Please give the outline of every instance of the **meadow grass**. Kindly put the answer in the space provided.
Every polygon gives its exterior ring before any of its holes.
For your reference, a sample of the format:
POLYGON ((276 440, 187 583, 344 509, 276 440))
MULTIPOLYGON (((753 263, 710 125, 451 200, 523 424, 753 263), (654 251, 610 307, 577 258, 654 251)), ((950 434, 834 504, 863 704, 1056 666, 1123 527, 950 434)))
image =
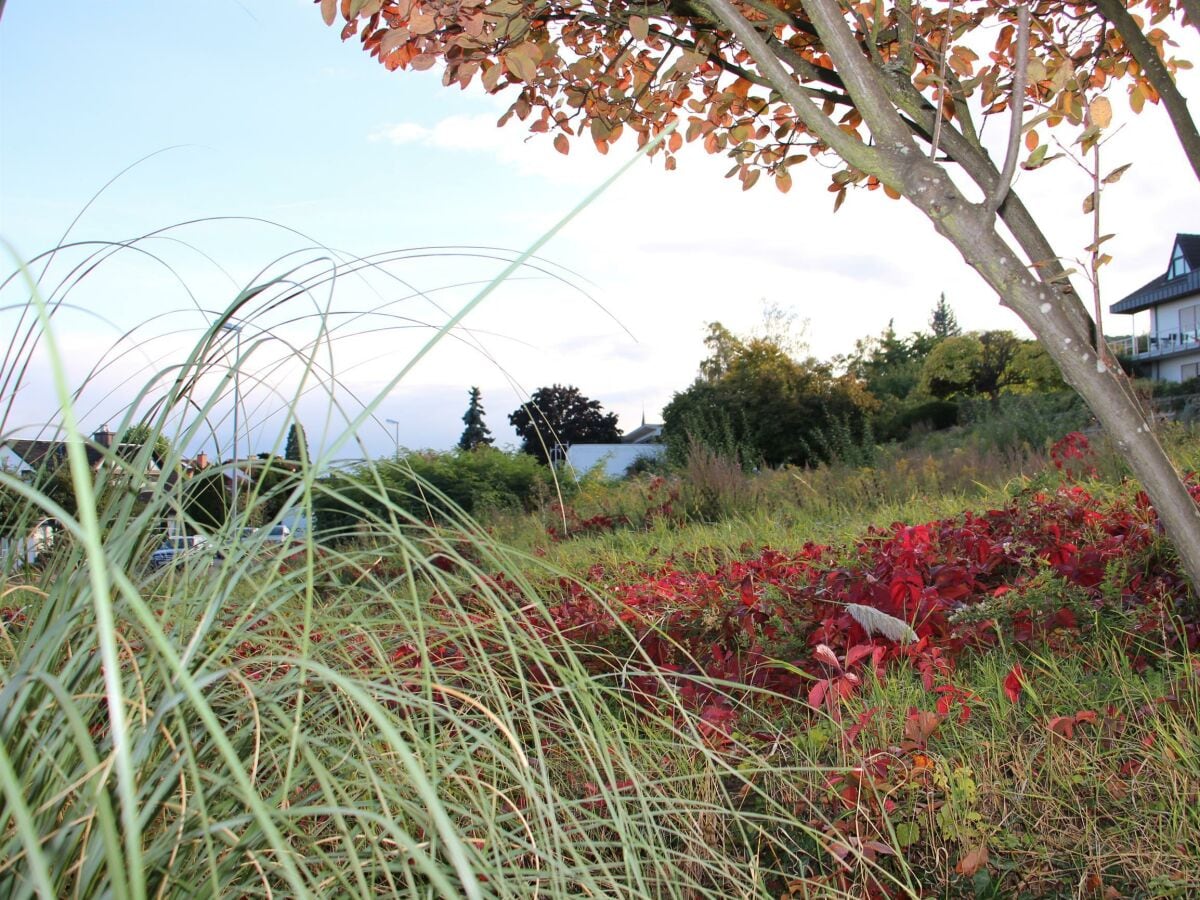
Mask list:
MULTIPOLYGON (((806 701, 806 689, 784 695, 703 672, 665 670, 595 583, 580 586, 616 638, 593 640, 554 614, 566 584, 598 566, 613 578, 666 566, 705 573, 769 547, 851 543, 872 526, 926 521, 1004 502, 1058 482, 1040 448, 1003 457, 964 446, 935 455, 916 449, 883 449, 878 466, 749 473, 698 460, 690 479, 571 486, 532 513, 474 521, 430 484, 439 518, 389 488, 386 474, 368 464, 351 494, 322 476, 338 442, 269 485, 257 481, 205 549, 162 571, 145 564, 166 520, 201 526, 182 481, 160 480, 147 494, 127 474, 147 467, 152 441, 131 457, 101 446, 98 475, 89 471, 74 398, 59 366, 60 434, 70 449, 67 493, 0 472, 10 534, 49 514, 64 525, 56 547, 34 568, 9 557, 0 576, 0 895, 16 897, 352 896, 537 897, 1189 896, 1200 890, 1198 665, 1164 621, 1160 641, 1120 619, 1102 622, 1071 646, 1003 645, 959 659, 954 683, 972 699, 932 719, 934 698, 911 667, 890 666, 830 712, 806 701), (315 508, 330 495, 356 514, 343 531, 312 529, 288 546, 242 534, 268 508, 267 525, 315 508), (547 526, 568 520, 568 505, 579 524, 599 515, 628 523, 608 532, 552 539, 547 526), (1014 665, 1026 672, 1019 704, 1006 694, 1014 665), (715 716, 732 707, 740 718, 731 732, 715 716)), ((235 339, 213 324, 185 360, 153 376, 117 431, 139 423, 168 438, 167 473, 226 402, 236 370, 220 366, 235 339)), ((244 289, 221 317, 245 323, 340 276, 291 270, 244 289)), ((331 321, 318 315, 279 427, 276 448, 312 384, 334 395, 335 373, 320 369, 331 321)), ((36 341, 55 347, 49 308, 29 286, 36 341)), ((1093 489, 1122 496, 1121 466, 1105 457, 1093 489)), ((0 375, 18 384, 32 351, 12 350, 0 375)), ((378 397, 346 417, 344 443, 374 413, 378 397)), ((1172 448, 1188 465, 1198 461, 1195 434, 1177 434, 1172 448)), ((685 644, 666 630, 654 635, 686 656, 685 644)))

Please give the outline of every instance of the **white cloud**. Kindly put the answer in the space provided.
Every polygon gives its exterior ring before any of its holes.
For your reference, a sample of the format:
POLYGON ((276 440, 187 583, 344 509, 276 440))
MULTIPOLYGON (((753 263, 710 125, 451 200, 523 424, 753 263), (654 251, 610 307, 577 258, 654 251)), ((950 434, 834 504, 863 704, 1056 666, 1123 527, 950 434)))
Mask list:
POLYGON ((414 143, 428 143, 432 134, 431 130, 421 125, 411 122, 402 122, 384 127, 370 135, 369 139, 373 141, 385 140, 397 145, 402 145, 414 143))

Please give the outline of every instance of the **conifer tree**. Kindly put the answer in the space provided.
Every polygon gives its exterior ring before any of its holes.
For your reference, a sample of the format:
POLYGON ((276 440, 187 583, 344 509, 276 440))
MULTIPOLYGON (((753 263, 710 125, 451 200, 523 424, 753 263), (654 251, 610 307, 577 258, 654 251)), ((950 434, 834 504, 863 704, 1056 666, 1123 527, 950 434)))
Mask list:
POLYGON ((936 340, 940 341, 946 338, 961 335, 961 329, 958 324, 954 313, 947 302, 943 291, 932 313, 930 321, 930 328, 936 340))
POLYGON ((309 459, 308 446, 303 426, 298 422, 291 424, 285 447, 284 459, 299 461, 309 459))
POLYGON ((469 406, 462 418, 466 426, 458 443, 458 447, 463 450, 473 450, 481 446, 489 446, 494 443, 490 431, 483 421, 484 409, 481 403, 481 390, 477 387, 471 387, 470 392, 470 399, 469 406))

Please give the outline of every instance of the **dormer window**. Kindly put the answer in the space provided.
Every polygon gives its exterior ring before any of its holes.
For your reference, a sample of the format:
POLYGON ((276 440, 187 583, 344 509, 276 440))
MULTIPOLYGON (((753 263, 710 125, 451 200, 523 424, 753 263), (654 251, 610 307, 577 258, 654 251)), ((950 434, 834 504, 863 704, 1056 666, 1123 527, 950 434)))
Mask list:
POLYGON ((1168 279, 1173 279, 1181 277, 1187 274, 1190 270, 1186 259, 1183 252, 1183 248, 1177 243, 1174 249, 1168 273, 1168 279))

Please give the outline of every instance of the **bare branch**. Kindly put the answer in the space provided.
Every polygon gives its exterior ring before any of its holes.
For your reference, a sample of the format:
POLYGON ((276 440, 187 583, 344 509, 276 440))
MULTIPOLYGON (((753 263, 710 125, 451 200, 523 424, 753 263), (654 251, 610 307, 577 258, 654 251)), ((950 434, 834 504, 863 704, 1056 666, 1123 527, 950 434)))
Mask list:
POLYGON ((1013 80, 1009 104, 1011 116, 1008 143, 1004 164, 994 191, 988 197, 984 207, 985 213, 989 218, 995 215, 1007 196, 1015 172, 1019 154, 1025 98, 1030 21, 1029 8, 1022 3, 1018 8, 1018 28, 1013 73, 1013 80))
POLYGON ((942 42, 939 48, 939 59, 936 116, 930 150, 930 160, 936 160, 943 122, 944 97, 947 87, 946 77, 948 50, 952 34, 952 21, 956 2, 951 1, 946 13, 946 19, 942 42))

